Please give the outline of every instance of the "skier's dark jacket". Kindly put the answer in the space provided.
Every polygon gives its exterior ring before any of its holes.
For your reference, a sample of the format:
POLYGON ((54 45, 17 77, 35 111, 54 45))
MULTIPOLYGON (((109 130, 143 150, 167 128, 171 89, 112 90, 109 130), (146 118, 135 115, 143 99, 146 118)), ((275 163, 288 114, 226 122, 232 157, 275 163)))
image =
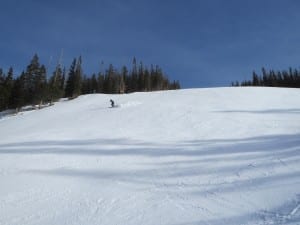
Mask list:
POLYGON ((110 100, 111 104, 111 107, 114 107, 114 102, 111 98, 110 100))

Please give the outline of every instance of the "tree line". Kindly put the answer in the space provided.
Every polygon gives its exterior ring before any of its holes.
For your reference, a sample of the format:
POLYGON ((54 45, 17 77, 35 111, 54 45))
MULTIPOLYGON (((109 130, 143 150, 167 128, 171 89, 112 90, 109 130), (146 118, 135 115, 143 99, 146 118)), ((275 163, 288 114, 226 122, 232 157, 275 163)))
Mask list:
POLYGON ((296 69, 290 68, 289 69, 289 70, 276 71, 272 70, 267 71, 265 68, 262 68, 262 72, 260 76, 254 71, 252 74, 252 80, 248 80, 242 81, 240 84, 238 81, 234 82, 232 82, 231 86, 258 86, 277 87, 285 87, 296 88, 300 88, 300 71, 296 69))
POLYGON ((63 97, 70 98, 75 98, 82 94, 98 93, 113 94, 120 94, 141 91, 152 91, 163 90, 180 89, 179 81, 170 81, 159 66, 155 66, 151 65, 150 68, 144 66, 142 62, 138 64, 135 58, 133 59, 132 66, 130 70, 124 65, 119 72, 112 64, 103 72, 95 73, 88 76, 83 73, 82 64, 82 57, 74 58, 68 70, 59 63, 50 75, 45 66, 39 62, 39 56, 35 54, 26 69, 19 75, 15 75, 12 66, 6 74, 0 67, 0 111, 7 109, 17 109, 26 105, 41 105, 47 102, 51 103, 63 97))

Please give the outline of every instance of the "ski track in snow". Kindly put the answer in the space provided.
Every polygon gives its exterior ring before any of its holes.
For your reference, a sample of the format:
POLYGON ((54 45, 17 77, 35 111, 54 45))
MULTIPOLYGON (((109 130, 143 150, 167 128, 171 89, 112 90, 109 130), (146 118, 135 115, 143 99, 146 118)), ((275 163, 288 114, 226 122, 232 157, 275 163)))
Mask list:
POLYGON ((198 224, 217 225, 221 224, 300 225, 300 93, 298 89, 270 88, 213 88, 120 95, 85 95, 71 101, 64 101, 43 109, 0 119, 0 225, 66 224, 137 225, 194 225, 198 224), (113 98, 120 108, 109 108, 109 98, 113 98))
POLYGON ((293 224, 297 225, 300 224, 300 195, 298 195, 295 199, 287 203, 282 207, 272 211, 265 210, 259 213, 259 214, 263 221, 261 224, 265 225, 274 224, 278 225, 283 224, 293 224))

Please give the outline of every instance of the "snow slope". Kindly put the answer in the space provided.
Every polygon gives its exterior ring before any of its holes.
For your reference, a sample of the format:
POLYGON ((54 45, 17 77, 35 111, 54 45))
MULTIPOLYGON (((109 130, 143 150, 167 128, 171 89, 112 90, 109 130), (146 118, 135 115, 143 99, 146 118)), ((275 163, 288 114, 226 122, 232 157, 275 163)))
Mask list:
POLYGON ((236 88, 225 88, 196 89, 122 95, 85 95, 71 101, 60 102, 51 107, 0 119, 0 225, 64 224, 139 225, 254 224, 300 224, 300 89, 262 88, 236 88), (116 108, 109 108, 110 97, 122 107, 116 108))

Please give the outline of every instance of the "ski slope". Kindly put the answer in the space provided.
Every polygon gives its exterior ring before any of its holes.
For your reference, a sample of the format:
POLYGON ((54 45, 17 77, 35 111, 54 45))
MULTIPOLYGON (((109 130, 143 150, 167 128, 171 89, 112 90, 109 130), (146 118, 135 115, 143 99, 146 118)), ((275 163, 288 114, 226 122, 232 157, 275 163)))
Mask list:
POLYGON ((239 87, 227 88, 193 89, 146 93, 137 93, 121 95, 108 95, 98 94, 81 96, 74 100, 58 102, 53 106, 39 110, 21 113, 19 115, 0 118, 0 225, 7 225, 70 225, 92 224, 111 225, 189 225, 279 224, 300 225, 300 89, 239 87), (109 109, 111 97, 121 107, 109 109))

